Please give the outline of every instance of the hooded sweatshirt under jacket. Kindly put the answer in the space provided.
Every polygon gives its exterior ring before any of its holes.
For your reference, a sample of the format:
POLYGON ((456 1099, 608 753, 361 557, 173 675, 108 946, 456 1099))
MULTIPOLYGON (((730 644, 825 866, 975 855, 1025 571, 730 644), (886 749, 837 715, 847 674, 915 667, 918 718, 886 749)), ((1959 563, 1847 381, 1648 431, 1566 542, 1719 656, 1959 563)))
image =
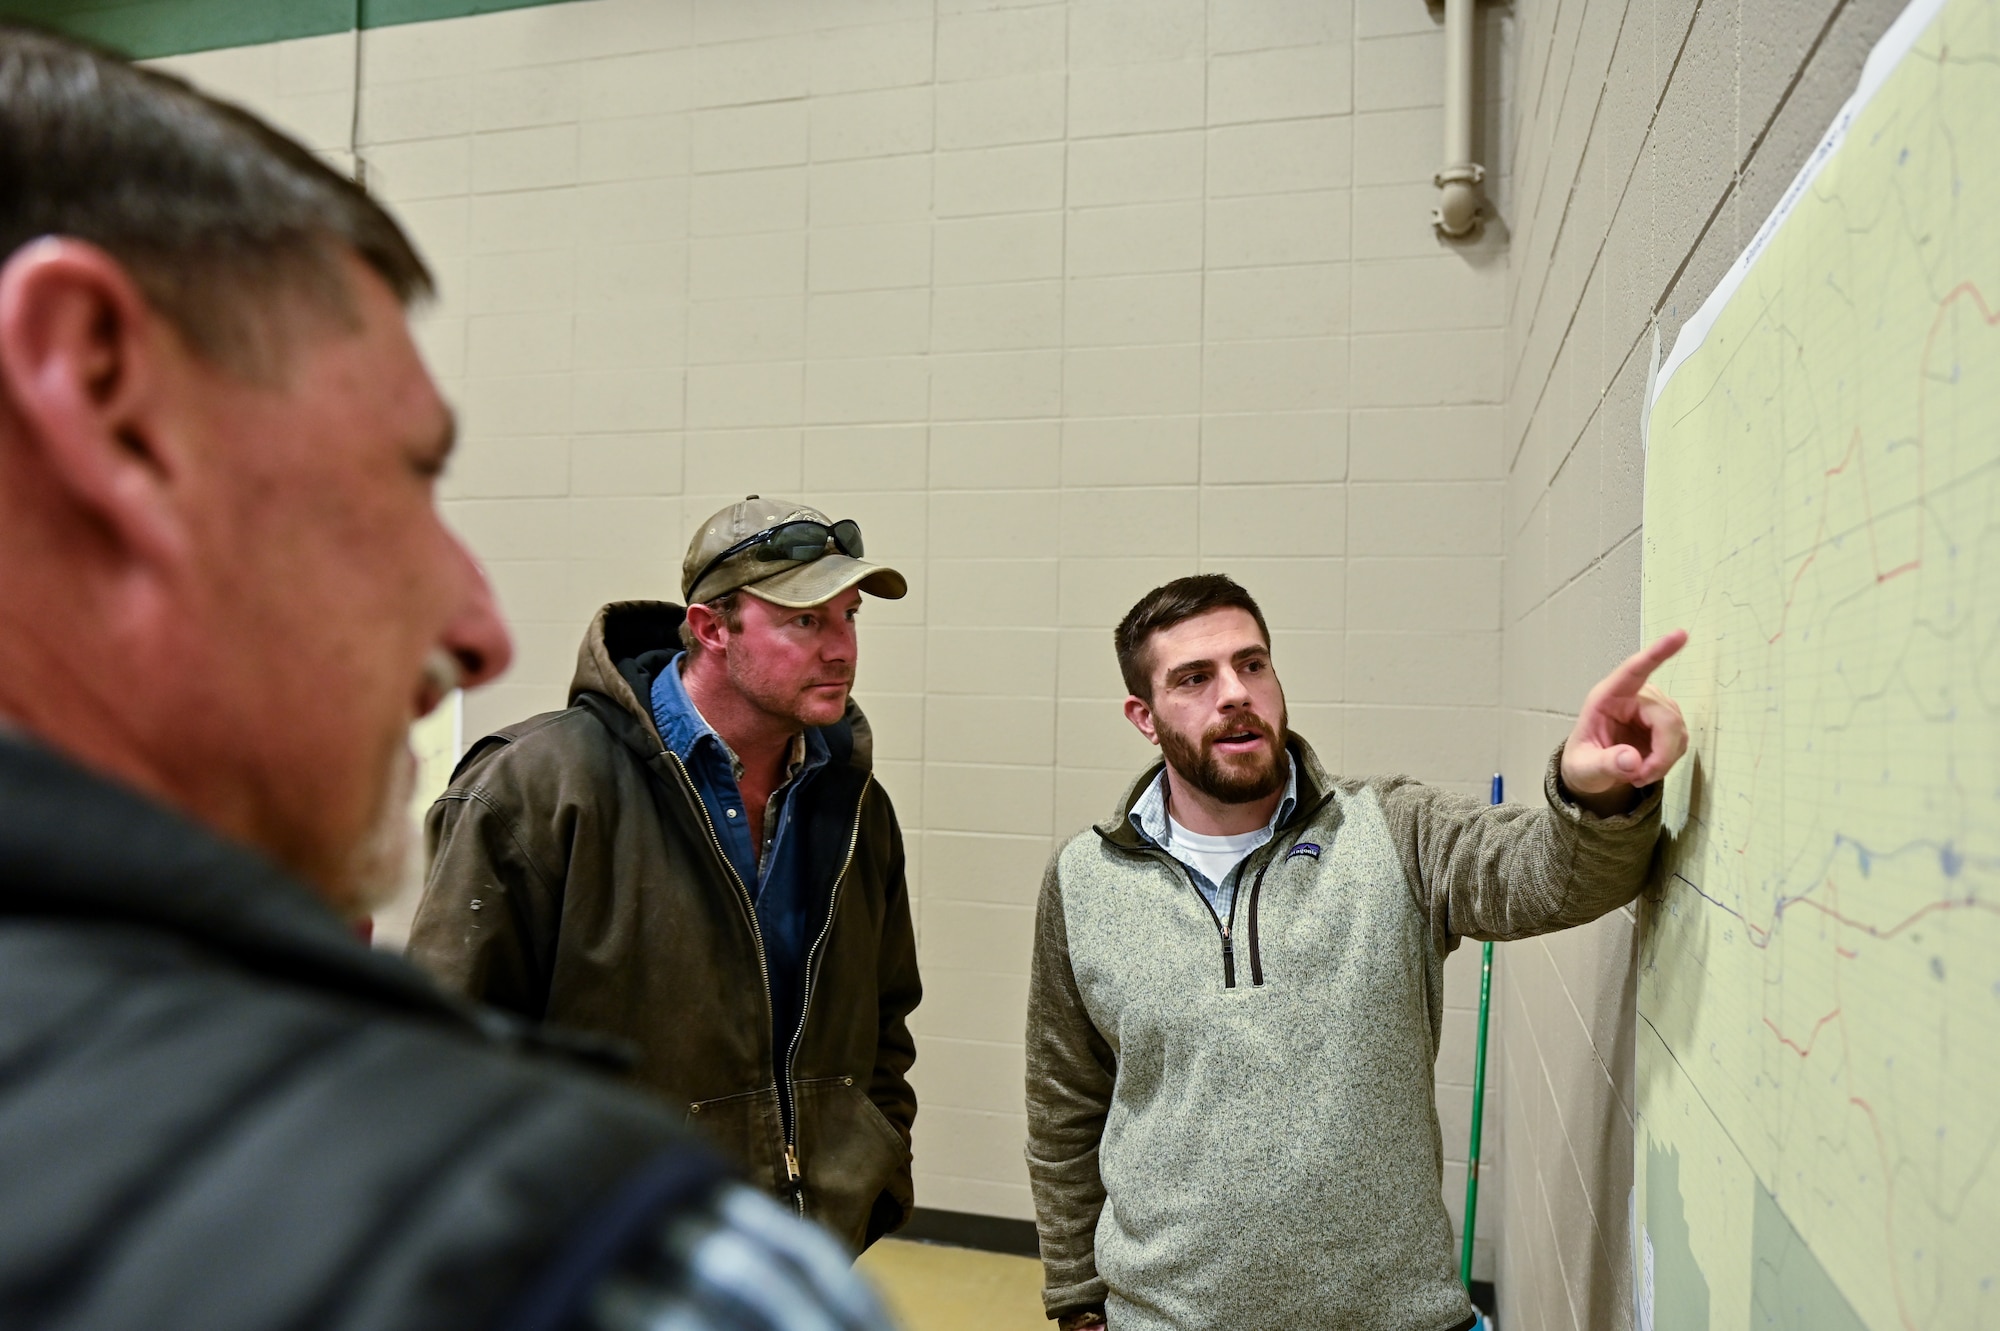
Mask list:
POLYGON ((1443 1009, 1443 962, 1460 937, 1513 939, 1584 923, 1631 900, 1642 886, 1660 825, 1657 790, 1626 815, 1600 819, 1566 800, 1558 784, 1560 749, 1545 775, 1547 809, 1487 805, 1400 778, 1334 781, 1294 734, 1300 802, 1272 840, 1245 860, 1227 919, 1214 914, 1183 866, 1133 828, 1128 815, 1160 767, 1139 777, 1111 820, 1070 840, 1050 861, 1039 905, 1026 1040, 1028 1148, 1050 1316, 1102 1306, 1114 1331, 1198 1331, 1254 1325, 1262 1331, 1454 1331, 1474 1325, 1441 1195, 1442 1147, 1432 1087, 1443 1009))

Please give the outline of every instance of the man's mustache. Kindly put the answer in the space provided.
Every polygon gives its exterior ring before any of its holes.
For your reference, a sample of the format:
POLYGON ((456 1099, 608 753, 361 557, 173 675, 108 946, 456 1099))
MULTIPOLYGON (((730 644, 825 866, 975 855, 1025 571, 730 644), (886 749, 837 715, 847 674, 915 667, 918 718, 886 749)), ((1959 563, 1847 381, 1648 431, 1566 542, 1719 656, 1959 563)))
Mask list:
POLYGON ((1234 719, 1211 726, 1202 736, 1203 749, 1210 748, 1217 742, 1228 736, 1246 733, 1254 733, 1267 740, 1275 738, 1275 729, 1254 712, 1244 712, 1234 719))

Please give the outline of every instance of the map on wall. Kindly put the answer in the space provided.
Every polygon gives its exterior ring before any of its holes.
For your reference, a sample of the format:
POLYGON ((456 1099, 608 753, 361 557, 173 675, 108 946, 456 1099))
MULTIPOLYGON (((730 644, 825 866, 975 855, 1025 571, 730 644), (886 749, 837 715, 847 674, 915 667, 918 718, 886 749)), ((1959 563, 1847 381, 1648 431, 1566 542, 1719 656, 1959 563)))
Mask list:
POLYGON ((2000 2, 1918 0, 1882 38, 1853 97, 1751 246, 1679 339, 1657 382, 1648 421, 1643 612, 1647 639, 1678 625, 1691 630, 1690 646, 1656 678, 1686 709, 1692 748, 1669 779, 1665 873, 1642 917, 1636 1046, 1635 1317, 1642 1328, 2000 1329, 2000 2))

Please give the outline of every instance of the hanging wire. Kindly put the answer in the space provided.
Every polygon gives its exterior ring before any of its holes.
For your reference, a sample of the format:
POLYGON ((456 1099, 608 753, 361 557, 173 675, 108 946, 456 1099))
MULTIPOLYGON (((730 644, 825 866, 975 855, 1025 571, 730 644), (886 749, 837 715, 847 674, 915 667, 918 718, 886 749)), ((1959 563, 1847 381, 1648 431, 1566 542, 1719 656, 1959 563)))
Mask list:
POLYGON ((361 106, 363 70, 363 29, 365 0, 354 0, 352 18, 353 66, 348 150, 352 167, 352 175, 357 184, 367 189, 366 164, 360 152, 361 106))

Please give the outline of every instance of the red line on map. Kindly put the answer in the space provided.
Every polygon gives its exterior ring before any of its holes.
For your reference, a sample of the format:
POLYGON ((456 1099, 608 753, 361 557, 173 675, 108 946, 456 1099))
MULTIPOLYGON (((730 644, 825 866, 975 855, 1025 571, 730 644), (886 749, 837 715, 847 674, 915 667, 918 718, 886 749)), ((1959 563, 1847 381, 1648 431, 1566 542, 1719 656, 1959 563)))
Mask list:
MULTIPOLYGON (((1886 928, 1865 923, 1828 904, 1806 896, 1782 898, 1774 907, 1770 926, 1755 925, 1741 912, 1694 888, 1702 897, 1740 921, 1760 948, 1767 945, 1785 911, 1798 904, 1810 907, 1844 927, 1852 928, 1880 941, 1891 939, 1931 914, 1971 908, 2000 915, 2000 904, 1970 896, 1933 901, 1886 928)), ((1849 1102, 1866 1114, 1876 1148, 1885 1191, 1883 1221, 1892 1285, 1902 1326, 1909 1331, 1918 1331, 1902 1286, 1900 1265, 1895 1261, 1894 1206, 1896 1176, 1876 1110, 1866 1098, 1850 1095, 1849 1102)), ((1803 1045, 1790 1037, 1765 1013, 1759 1017, 1780 1043, 1804 1061, 1814 1053, 1821 1033, 1831 1025, 1839 1037, 1843 1075, 1852 1068, 1840 969, 1835 968, 1831 977, 1836 1005, 1815 1022, 1803 1045)), ((1855 960, 1859 953, 1835 944, 1833 950, 1844 959, 1855 960)), ((1838 896, 1839 884, 1829 876, 1821 881, 1838 896)))
MULTIPOLYGON (((1967 909, 1977 910, 2000 915, 2000 903, 1969 896, 1943 899, 1927 904, 1886 929, 1852 918, 1808 896, 1785 898, 1782 909, 1797 904, 1813 909, 1845 926, 1853 928, 1879 940, 1890 939, 1927 916, 1935 913, 1967 909)), ((1831 878, 1825 881, 1833 885, 1831 878)), ((1746 922, 1746 927, 1755 928, 1746 922)))
MULTIPOLYGON (((1924 568, 1924 525, 1920 519, 1916 525, 1916 558, 1903 562, 1885 574, 1882 570, 1882 546, 1874 533, 1874 496, 1868 492, 1868 454, 1855 450, 1853 459, 1862 471, 1862 518, 1868 522, 1868 561, 1875 566, 1877 588, 1892 578, 1899 578, 1914 568, 1924 568)), ((1916 494, 1924 494, 1924 446, 1919 441, 1916 450, 1916 494)), ((1922 423, 1924 394, 1918 394, 1918 419, 1922 423)), ((1924 428, 1919 423, 1915 438, 1924 439, 1924 428)), ((1853 441, 1859 444, 1863 433, 1856 429, 1853 441)), ((1820 514, 1820 520, 1826 520, 1826 514, 1820 514)), ((1932 324, 1932 332, 1936 332, 1936 324, 1932 324)), ((1926 347, 1925 358, 1931 355, 1926 347)))
POLYGON ((1896 1248, 1894 1236, 1894 1199, 1896 1180, 1877 1114, 1872 1105, 1863 1097, 1851 1096, 1850 1103, 1858 1107, 1866 1114, 1875 1140, 1885 1189, 1884 1221, 1886 1242, 1890 1254, 1889 1271, 1900 1318, 1907 1331, 1917 1331, 1917 1324, 1909 1309, 1903 1289, 1899 1264, 1894 1259, 1896 1248))
POLYGON ((1823 1028, 1841 1015, 1842 1009, 1837 1007, 1818 1020, 1815 1024, 1804 1046, 1801 1046, 1785 1035, 1781 1029, 1765 1015, 1763 1022, 1778 1038, 1780 1042, 1798 1054, 1802 1059, 1809 1056, 1823 1028))
MULTIPOLYGON (((1931 358, 1950 311, 1961 299, 1972 302, 1986 328, 2000 327, 2000 319, 1974 282, 1962 280, 1941 299, 1924 341, 1918 376, 1917 427, 1913 445, 1917 450, 1917 536, 1914 556, 1884 569, 1861 433, 1857 426, 1841 459, 1822 473, 1821 509, 1813 542, 1789 581, 1777 628, 1767 640, 1767 649, 1783 638, 1806 572, 1813 566, 1828 542, 1829 499, 1834 481, 1852 468, 1860 484, 1874 585, 1879 586, 1924 566, 1926 525, 1922 509, 1927 501, 1928 394, 1931 358)), ((1838 910, 1840 885, 1831 876, 1820 880, 1833 899, 1832 905, 1807 894, 1776 899, 1768 925, 1761 926, 1684 878, 1689 888, 1742 923, 1756 948, 1767 948, 1786 910, 1796 905, 1807 906, 1840 925, 1879 941, 1891 940, 1930 915, 1963 910, 1975 910, 2000 915, 2000 904, 1968 895, 1933 901, 1888 926, 1871 925, 1838 910)), ((1890 1278, 1902 1327, 1918 1331, 1904 1288, 1895 1235, 1896 1175, 1879 1117, 1869 1100, 1850 1093, 1849 1102, 1865 1114, 1874 1140, 1885 1192, 1883 1220, 1890 1278)), ((1840 967, 1832 967, 1833 1008, 1815 1022, 1803 1045, 1786 1034, 1765 1012, 1760 1019, 1780 1043, 1803 1060, 1814 1054, 1821 1033, 1831 1025, 1839 1038, 1842 1079, 1852 1077, 1852 1059, 1840 967)), ((1770 712, 1767 708, 1759 725, 1752 763, 1753 773, 1760 769, 1770 735, 1770 712)), ((1842 960, 1858 961, 1860 951, 1843 946, 1836 937, 1831 948, 1842 960)), ((1735 853, 1746 856, 1751 839, 1746 837, 1735 853)))
MULTIPOLYGON (((1785 633, 1790 613, 1804 575, 1816 560, 1825 543, 1832 479, 1845 473, 1851 462, 1859 464, 1863 498, 1871 549, 1871 559, 1876 569, 1876 580, 1878 584, 1886 580, 1880 571, 1879 549, 1876 544, 1872 511, 1872 501, 1869 497, 1864 463, 1861 458, 1862 431, 1857 426, 1852 434, 1848 448, 1839 463, 1824 471, 1818 523, 1811 550, 1795 573, 1782 608, 1779 627, 1767 640, 1767 645, 1777 642, 1785 633)), ((1920 563, 1919 559, 1903 566, 1906 570, 1920 563)), ((1919 538, 1921 550, 1921 525, 1919 538)))
MULTIPOLYGON (((1857 469, 1875 584, 1879 586, 1923 566, 1926 525, 1919 516, 1915 556, 1887 570, 1883 569, 1860 430, 1857 426, 1840 461, 1823 473, 1819 516, 1813 543, 1792 578, 1781 609, 1780 624, 1767 640, 1767 646, 1775 644, 1787 632, 1789 616, 1805 573, 1813 565, 1827 542, 1828 500, 1834 478, 1844 474, 1851 462, 1857 469)), ((1917 428, 1914 445, 1917 451, 1917 493, 1920 506, 1927 492, 1927 401, 1931 356, 1950 309, 1961 299, 1970 299, 1988 328, 2000 326, 2000 315, 1990 307, 1976 283, 1967 279, 1957 284, 1940 300, 1925 339, 1918 372, 1917 428)), ((1753 775, 1760 769, 1768 738, 1769 711, 1761 718, 1752 766, 1753 775)), ((1746 856, 1753 838, 1747 836, 1734 850, 1738 856, 1746 856)))
MULTIPOLYGON (((1918 523, 1916 556, 1894 567, 1883 569, 1867 477, 1861 430, 1857 427, 1840 462, 1824 472, 1818 527, 1810 551, 1795 573, 1782 609, 1779 629, 1766 641, 1774 643, 1786 632, 1786 622, 1804 574, 1817 558, 1826 540, 1827 504, 1833 478, 1844 474, 1852 462, 1857 468, 1876 584, 1884 583, 1922 566, 1925 526, 1918 523)), ((1929 365, 1935 341, 1953 304, 1967 297, 1977 306, 1981 320, 1990 328, 2000 324, 2000 316, 1991 309, 1976 284, 1970 280, 1959 283, 1940 301, 1926 337, 1919 367, 1918 424, 1916 438, 1919 497, 1926 493, 1925 476, 1929 365)))
MULTIPOLYGON (((1823 473, 1821 508, 1815 537, 1809 552, 1795 573, 1782 609, 1779 628, 1766 642, 1774 643, 1782 636, 1802 578, 1825 544, 1829 497, 1833 479, 1845 474, 1851 462, 1857 468, 1875 582, 1879 585, 1923 566, 1925 526, 1919 521, 1917 532, 1917 552, 1912 558, 1887 570, 1883 570, 1860 427, 1856 427, 1841 461, 1823 473)), ((1925 493, 1928 367, 1936 338, 1952 305, 1962 297, 1969 297, 1978 307, 1981 319, 1990 327, 2000 323, 2000 317, 1989 308, 1975 283, 1966 281, 1959 284, 1941 300, 1926 336, 1919 368, 1918 425, 1916 438, 1919 497, 1925 493)))
MULTIPOLYGON (((1753 936, 1753 944, 1761 948, 1766 946, 1785 912, 1795 906, 1809 907, 1846 927, 1852 928, 1878 940, 1889 940, 1933 913, 1970 909, 2000 915, 2000 902, 1969 895, 1932 901, 1886 928, 1850 916, 1810 895, 1795 895, 1780 898, 1772 909, 1771 923, 1767 926, 1757 924, 1741 912, 1695 887, 1697 894, 1740 921, 1753 936)), ((1859 954, 1836 946, 1836 951, 1853 960, 1859 954)), ((1821 882, 1838 892, 1838 884, 1830 876, 1821 882)))

